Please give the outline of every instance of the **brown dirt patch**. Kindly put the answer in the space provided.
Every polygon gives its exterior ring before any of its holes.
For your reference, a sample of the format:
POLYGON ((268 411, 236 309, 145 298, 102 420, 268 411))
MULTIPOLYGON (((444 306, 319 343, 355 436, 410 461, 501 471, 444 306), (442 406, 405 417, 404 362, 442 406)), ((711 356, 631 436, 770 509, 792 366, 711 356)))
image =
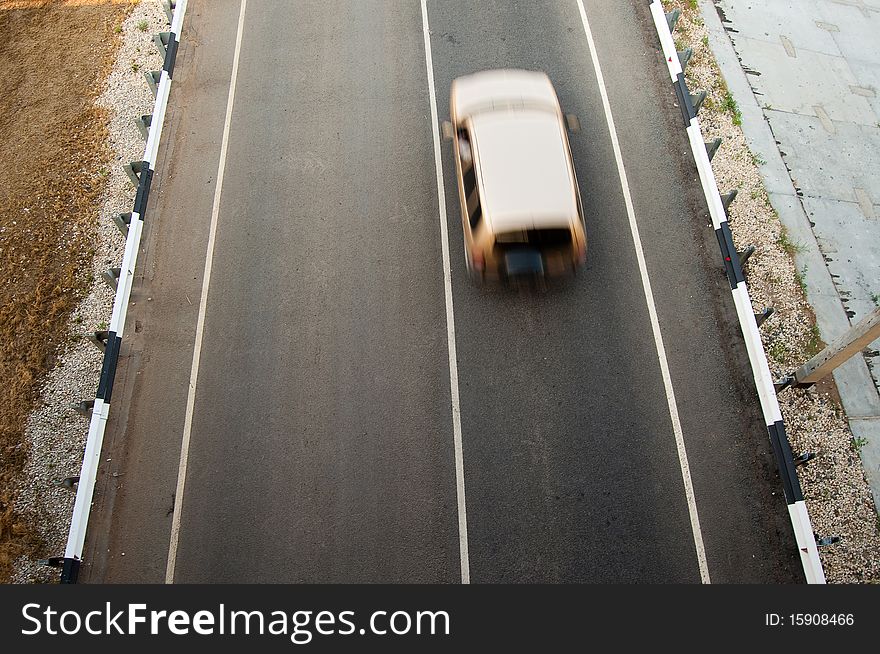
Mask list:
POLYGON ((8 581, 13 560, 22 554, 39 555, 40 541, 33 528, 14 511, 14 490, 27 454, 23 429, 38 397, 39 385, 66 340, 68 319, 88 281, 95 220, 111 154, 106 145, 106 112, 94 106, 119 44, 117 29, 137 0, 0 0, 0 69, 4 74, 4 88, 0 98, 0 325, 0 582, 8 581))

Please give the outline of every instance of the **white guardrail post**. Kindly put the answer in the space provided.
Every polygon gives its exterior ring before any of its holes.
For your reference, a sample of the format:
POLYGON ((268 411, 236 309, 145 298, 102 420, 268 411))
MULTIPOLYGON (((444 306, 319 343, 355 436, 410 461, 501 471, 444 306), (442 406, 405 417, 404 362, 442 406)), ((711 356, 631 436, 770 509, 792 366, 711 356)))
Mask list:
MULTIPOLYGON (((825 576, 818 553, 817 545, 795 468, 795 464, 784 426, 773 382, 743 273, 739 255, 735 249, 726 214, 726 205, 719 191, 710 162, 711 156, 703 140, 694 104, 699 95, 693 97, 687 88, 679 54, 676 50, 671 32, 677 15, 671 12, 668 19, 659 0, 648 0, 663 52, 682 114, 690 144, 723 258, 768 432, 782 482, 789 513, 807 582, 813 584, 825 584, 825 576)), ((717 148, 717 143, 712 143, 712 155, 717 148)), ((689 57, 684 55, 685 64, 689 57)))
POLYGON ((161 75, 157 86, 155 106, 150 123, 141 169, 138 177, 137 192, 129 224, 124 253, 105 348, 102 369, 90 424, 65 553, 62 564, 61 583, 76 583, 80 567, 97 473, 108 415, 127 309, 129 302, 146 210, 173 74, 187 0, 177 0, 174 7, 161 75))

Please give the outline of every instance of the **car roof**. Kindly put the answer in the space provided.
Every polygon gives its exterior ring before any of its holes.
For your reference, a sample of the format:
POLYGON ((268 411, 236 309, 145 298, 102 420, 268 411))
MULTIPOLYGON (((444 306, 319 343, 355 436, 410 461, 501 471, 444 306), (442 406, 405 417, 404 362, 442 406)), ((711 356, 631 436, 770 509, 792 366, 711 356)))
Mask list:
POLYGON ((557 114, 539 110, 524 109, 496 111, 477 115, 470 122, 475 155, 482 185, 482 201, 484 212, 495 233, 535 228, 569 227, 578 214, 576 194, 560 119, 557 114))
POLYGON ((540 72, 510 69, 484 71, 457 78, 453 83, 453 110, 458 120, 463 121, 484 111, 491 111, 505 107, 523 107, 542 108, 554 112, 558 111, 558 101, 552 84, 546 74, 540 72))

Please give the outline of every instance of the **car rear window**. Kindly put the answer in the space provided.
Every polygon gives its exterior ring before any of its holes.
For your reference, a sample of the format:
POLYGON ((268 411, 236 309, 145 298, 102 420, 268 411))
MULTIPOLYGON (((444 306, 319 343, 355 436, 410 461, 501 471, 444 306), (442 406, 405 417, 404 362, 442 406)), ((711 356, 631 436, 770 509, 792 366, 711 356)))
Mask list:
POLYGON ((552 228, 548 229, 535 229, 507 232, 496 235, 496 244, 506 247, 520 245, 535 247, 540 249, 565 247, 571 245, 572 241, 571 231, 569 229, 552 228))

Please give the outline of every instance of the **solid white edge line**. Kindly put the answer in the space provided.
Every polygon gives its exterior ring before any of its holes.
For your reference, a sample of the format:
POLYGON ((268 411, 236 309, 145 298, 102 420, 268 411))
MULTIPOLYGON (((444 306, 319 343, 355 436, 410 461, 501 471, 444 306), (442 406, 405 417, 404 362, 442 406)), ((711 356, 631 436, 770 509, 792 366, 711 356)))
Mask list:
POLYGON ((444 180, 442 170, 442 163, 437 105, 426 0, 421 0, 421 5, 426 62, 430 98, 431 122, 437 183, 444 279, 449 370, 450 374, 451 404, 453 429, 458 517, 461 578, 463 584, 470 584, 467 522, 461 422, 453 303, 444 180))
POLYGON ((176 559, 179 542, 180 523, 186 477, 195 398, 208 297, 225 167, 234 100, 247 0, 242 0, 241 4, 229 90, 213 202, 208 242, 196 331, 181 448, 181 453, 173 513, 165 582, 170 584, 174 582, 176 559))
POLYGON ((710 579, 695 497, 683 435, 667 359, 637 223, 627 177, 608 95, 598 58, 597 50, 582 0, 577 0, 578 5, 600 91, 604 111, 614 152, 618 174, 620 179, 643 287, 650 318, 651 325, 671 418, 685 491, 696 553, 702 582, 706 584, 710 583, 710 579))

